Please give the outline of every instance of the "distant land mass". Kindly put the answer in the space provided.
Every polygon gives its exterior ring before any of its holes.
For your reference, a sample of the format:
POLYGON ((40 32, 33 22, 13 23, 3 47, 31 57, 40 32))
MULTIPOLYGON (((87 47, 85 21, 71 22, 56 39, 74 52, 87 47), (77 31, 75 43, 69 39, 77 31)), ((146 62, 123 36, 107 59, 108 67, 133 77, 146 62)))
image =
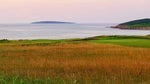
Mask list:
POLYGON ((142 19, 130 21, 125 23, 120 24, 116 26, 112 26, 112 28, 126 29, 140 30, 150 30, 150 19, 148 18, 144 19, 142 19))
POLYGON ((72 22, 67 22, 55 21, 40 21, 36 22, 32 22, 31 24, 76 24, 72 22))

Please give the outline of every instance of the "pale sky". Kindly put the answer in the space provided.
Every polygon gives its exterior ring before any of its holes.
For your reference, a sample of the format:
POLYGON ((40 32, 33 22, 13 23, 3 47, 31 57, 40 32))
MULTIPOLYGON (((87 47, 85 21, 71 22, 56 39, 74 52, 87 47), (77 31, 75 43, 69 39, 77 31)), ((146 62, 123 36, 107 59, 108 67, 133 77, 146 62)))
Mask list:
POLYGON ((33 21, 49 20, 60 21, 68 21, 80 23, 118 23, 131 20, 145 18, 150 18, 150 0, 0 0, 0 23, 29 23, 33 21))

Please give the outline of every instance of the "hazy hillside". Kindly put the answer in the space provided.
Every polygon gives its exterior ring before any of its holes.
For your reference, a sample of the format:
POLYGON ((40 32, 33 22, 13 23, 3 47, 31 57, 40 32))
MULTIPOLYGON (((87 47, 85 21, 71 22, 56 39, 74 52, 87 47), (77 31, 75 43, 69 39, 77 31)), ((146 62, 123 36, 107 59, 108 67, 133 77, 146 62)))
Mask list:
POLYGON ((114 28, 127 29, 137 29, 150 30, 150 19, 138 19, 140 20, 135 20, 123 23, 122 23, 118 25, 113 27, 114 28))

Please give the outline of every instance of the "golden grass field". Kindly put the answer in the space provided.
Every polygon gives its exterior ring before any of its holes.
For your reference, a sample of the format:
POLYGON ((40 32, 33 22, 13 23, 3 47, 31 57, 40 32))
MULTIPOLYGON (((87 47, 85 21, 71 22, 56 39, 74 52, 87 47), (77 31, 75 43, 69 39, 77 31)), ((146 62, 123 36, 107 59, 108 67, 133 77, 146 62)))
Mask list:
POLYGON ((149 84, 150 82, 150 48, 138 48, 123 46, 107 44, 97 44, 85 42, 81 42, 79 43, 61 43, 49 45, 0 45, 0 72, 4 74, 34 79, 51 78, 53 79, 58 78, 70 80, 68 79, 75 79, 77 83, 80 80, 84 81, 83 84, 149 84), (91 81, 93 82, 88 82, 91 81))

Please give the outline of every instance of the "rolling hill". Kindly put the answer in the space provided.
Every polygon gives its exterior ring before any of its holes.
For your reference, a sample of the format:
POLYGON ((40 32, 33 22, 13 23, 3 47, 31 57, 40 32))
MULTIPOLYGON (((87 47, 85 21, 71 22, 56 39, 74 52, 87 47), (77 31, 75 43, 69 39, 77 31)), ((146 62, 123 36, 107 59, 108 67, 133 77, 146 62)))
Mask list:
POLYGON ((144 19, 142 19, 130 21, 128 22, 122 23, 116 26, 111 27, 113 28, 126 29, 135 29, 139 30, 137 29, 142 30, 150 30, 150 19, 148 18, 144 19))

